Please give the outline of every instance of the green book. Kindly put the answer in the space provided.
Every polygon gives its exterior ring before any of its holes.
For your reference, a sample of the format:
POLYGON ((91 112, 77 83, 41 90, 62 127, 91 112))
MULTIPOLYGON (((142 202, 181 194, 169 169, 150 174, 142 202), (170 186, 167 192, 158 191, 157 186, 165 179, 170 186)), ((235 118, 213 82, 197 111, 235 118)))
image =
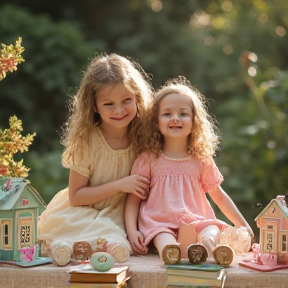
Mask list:
POLYGON ((213 279, 215 284, 216 283, 222 284, 222 279, 225 274, 225 268, 219 265, 206 263, 202 264, 185 264, 181 263, 179 264, 171 265, 167 265, 166 268, 167 282, 173 283, 175 280, 177 284, 180 281, 187 282, 192 284, 199 283, 197 284, 204 283, 209 282, 210 284, 213 279))
MULTIPOLYGON (((226 277, 226 273, 225 269, 220 269, 222 270, 209 272, 207 271, 200 271, 200 270, 197 272, 212 273, 219 273, 215 276, 211 278, 205 278, 198 276, 200 275, 194 277, 181 275, 171 275, 167 274, 166 276, 165 287, 176 286, 193 287, 197 286, 204 287, 219 287, 223 288, 225 284, 226 277)), ((195 269, 193 272, 195 272, 196 273, 195 269)))
POLYGON ((205 263, 201 264, 183 263, 177 263, 179 264, 167 265, 166 264, 166 268, 167 270, 171 269, 184 270, 189 270, 206 271, 218 271, 224 268, 223 266, 215 264, 205 263))

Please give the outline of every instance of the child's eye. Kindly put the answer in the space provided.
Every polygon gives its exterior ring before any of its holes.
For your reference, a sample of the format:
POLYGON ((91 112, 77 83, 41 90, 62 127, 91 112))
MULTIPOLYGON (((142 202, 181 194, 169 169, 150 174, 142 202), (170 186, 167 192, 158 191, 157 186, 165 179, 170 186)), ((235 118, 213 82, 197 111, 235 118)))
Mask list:
POLYGON ((163 113, 162 116, 170 116, 170 113, 163 113))
POLYGON ((132 99, 133 98, 126 98, 124 101, 124 103, 130 103, 132 99))
POLYGON ((181 116, 185 116, 184 117, 188 115, 186 113, 182 113, 181 116))
POLYGON ((109 106, 113 105, 113 103, 108 102, 103 104, 105 105, 103 106, 109 106))

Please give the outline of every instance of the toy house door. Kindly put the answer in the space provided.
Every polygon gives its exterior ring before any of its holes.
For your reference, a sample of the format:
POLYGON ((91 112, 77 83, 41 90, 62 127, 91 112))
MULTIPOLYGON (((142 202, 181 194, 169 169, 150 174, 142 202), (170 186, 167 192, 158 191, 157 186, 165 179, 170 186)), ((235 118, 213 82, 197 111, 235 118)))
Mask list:
POLYGON ((34 241, 34 222, 32 217, 24 217, 18 219, 18 238, 17 236, 18 242, 18 246, 19 248, 26 247, 30 247, 35 244, 34 241))
POLYGON ((259 237, 262 237, 261 241, 262 245, 261 250, 262 253, 277 253, 278 251, 278 246, 277 248, 278 240, 278 236, 279 228, 281 223, 281 219, 273 219, 269 218, 271 219, 263 219, 263 223, 261 236, 259 237))

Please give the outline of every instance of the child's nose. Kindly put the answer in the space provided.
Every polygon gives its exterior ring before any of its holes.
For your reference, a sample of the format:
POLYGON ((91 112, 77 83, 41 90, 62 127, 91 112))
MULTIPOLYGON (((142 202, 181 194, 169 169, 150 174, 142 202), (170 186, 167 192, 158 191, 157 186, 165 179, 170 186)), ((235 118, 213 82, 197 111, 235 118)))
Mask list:
POLYGON ((121 114, 123 112, 123 108, 122 105, 119 105, 115 107, 115 113, 117 114, 121 114))
POLYGON ((179 118, 177 114, 176 116, 175 113, 172 118, 172 120, 174 123, 178 122, 179 118))

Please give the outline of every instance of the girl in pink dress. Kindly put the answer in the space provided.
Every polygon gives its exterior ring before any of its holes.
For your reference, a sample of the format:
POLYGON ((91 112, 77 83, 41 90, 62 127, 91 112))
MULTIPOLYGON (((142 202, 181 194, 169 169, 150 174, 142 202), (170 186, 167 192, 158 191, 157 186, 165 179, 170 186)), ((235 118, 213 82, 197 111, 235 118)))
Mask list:
MULTIPOLYGON (((183 78, 169 80, 155 95, 154 105, 151 109, 147 123, 147 151, 141 154, 134 162, 131 174, 144 176, 150 179, 150 185, 147 199, 143 201, 138 197, 132 194, 128 195, 125 208, 125 221, 128 238, 133 250, 139 254, 147 253, 147 245, 152 241, 166 264, 174 264, 180 262, 182 252, 179 243, 179 228, 188 225, 196 230, 198 243, 188 247, 188 255, 190 262, 204 262, 208 256, 210 257, 219 240, 221 230, 229 225, 217 219, 211 206, 206 197, 207 192, 224 214, 235 226, 245 226, 253 238, 253 231, 230 198, 220 186, 223 178, 212 158, 218 146, 218 137, 215 131, 215 125, 206 108, 204 98, 196 89, 192 88, 187 80, 183 78)), ((191 243, 197 242, 193 235, 184 235, 183 239, 191 239, 191 243)), ((226 264, 233 260, 227 258, 219 264, 226 264)), ((226 250, 222 253, 231 253, 226 250)))

